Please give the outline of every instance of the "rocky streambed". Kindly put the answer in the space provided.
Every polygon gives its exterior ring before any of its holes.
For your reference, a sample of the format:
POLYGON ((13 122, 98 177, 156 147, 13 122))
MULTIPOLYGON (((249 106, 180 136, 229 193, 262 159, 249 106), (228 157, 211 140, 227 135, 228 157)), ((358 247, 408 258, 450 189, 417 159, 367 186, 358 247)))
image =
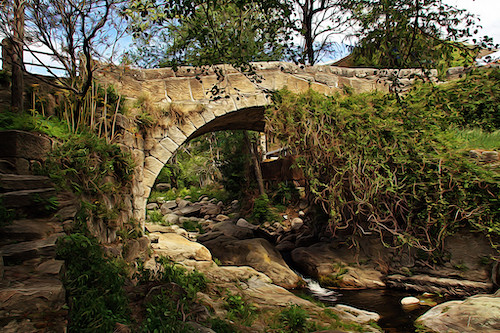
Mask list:
MULTIPOLYGON (((449 238, 445 247, 447 256, 441 265, 430 265, 411 249, 386 249, 377 238, 368 236, 358 240, 358 247, 351 247, 343 239, 315 231, 306 209, 294 211, 279 222, 255 225, 240 217, 238 201, 233 201, 229 206, 208 197, 203 197, 195 203, 182 198, 174 201, 159 200, 148 204, 148 210, 154 212, 156 223, 149 221, 145 225, 155 255, 164 255, 187 267, 201 271, 216 285, 243 294, 260 308, 267 309, 294 304, 298 304, 313 313, 322 313, 325 309, 288 291, 304 286, 304 281, 289 265, 320 282, 322 286, 342 290, 382 290, 398 288, 418 295, 425 292, 465 299, 449 302, 433 307, 437 303, 421 300, 420 314, 427 306, 429 310, 416 321, 420 328, 441 332, 492 332, 500 329, 500 295, 494 294, 465 298, 477 294, 487 294, 494 291, 498 267, 487 259, 493 254, 487 242, 478 235, 459 234, 449 238), (288 264, 283 258, 282 253, 289 253, 288 264)), ((337 303, 329 304, 340 319, 362 325, 365 331, 380 331, 372 323, 381 317, 376 313, 337 303)), ((263 331, 266 323, 254 324, 249 331, 263 331)), ((156 263, 153 255, 145 266, 154 269, 156 263)), ((213 305, 222 315, 225 310, 221 306, 213 305)), ((217 305, 217 300, 213 298, 209 302, 217 305)), ((315 320, 324 321, 324 317, 320 316, 315 320)), ((402 313, 411 313, 410 307, 402 313)))

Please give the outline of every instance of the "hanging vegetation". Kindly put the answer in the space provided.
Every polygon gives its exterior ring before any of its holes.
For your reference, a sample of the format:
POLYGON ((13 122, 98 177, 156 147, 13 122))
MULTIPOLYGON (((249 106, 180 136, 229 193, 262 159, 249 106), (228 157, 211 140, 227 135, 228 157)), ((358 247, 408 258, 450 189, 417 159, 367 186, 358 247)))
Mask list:
MULTIPOLYGON (((416 88, 399 102, 394 96, 377 93, 326 97, 312 91, 297 96, 284 90, 275 95, 275 105, 267 111, 269 131, 298 154, 298 162, 308 180, 311 194, 330 216, 330 224, 334 232, 343 229, 356 234, 378 233, 385 244, 392 245, 407 244, 428 251, 439 248, 446 236, 463 227, 485 232, 495 245, 494 238, 500 236, 500 176, 498 165, 481 165, 468 157, 456 132, 456 123, 461 124, 469 117, 479 119, 463 111, 462 95, 452 88, 424 85, 416 88)), ((479 104, 483 101, 489 108, 499 110, 498 99, 492 101, 488 94, 483 92, 480 84, 476 84, 476 90, 468 90, 467 103, 479 104)), ((493 80, 484 89, 498 89, 497 73, 489 75, 479 75, 475 80, 493 80)))

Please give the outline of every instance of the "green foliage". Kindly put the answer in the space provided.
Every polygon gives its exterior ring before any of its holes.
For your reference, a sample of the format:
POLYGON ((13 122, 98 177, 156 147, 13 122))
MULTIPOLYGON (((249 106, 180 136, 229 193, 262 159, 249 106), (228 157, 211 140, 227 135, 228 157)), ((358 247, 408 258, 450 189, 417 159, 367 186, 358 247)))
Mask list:
POLYGON ((500 105, 500 69, 493 69, 489 70, 476 70, 460 81, 438 86, 426 85, 418 88, 418 90, 412 94, 412 102, 417 102, 416 98, 428 98, 427 104, 427 108, 434 108, 438 110, 443 110, 450 120, 456 123, 461 127, 466 128, 470 128, 479 127, 486 131, 491 132, 500 129, 500 112, 498 112, 500 105))
POLYGON ((43 172, 50 176, 52 180, 65 189, 70 189, 79 194, 85 194, 93 196, 104 193, 112 193, 126 186, 130 182, 133 169, 133 165, 131 157, 127 154, 123 153, 118 145, 111 144, 91 134, 74 135, 70 140, 69 140, 60 145, 49 153, 43 172))
POLYGON ((136 39, 137 51, 129 55, 132 60, 144 66, 176 66, 186 64, 200 66, 227 63, 249 71, 251 61, 279 60, 283 51, 283 42, 290 37, 284 35, 284 18, 288 17, 288 7, 278 1, 187 1, 177 0, 161 5, 155 1, 133 1, 124 13, 130 18, 133 34, 136 39))
MULTIPOLYGON (((141 332, 149 333, 150 332, 180 333, 195 332, 196 330, 190 325, 182 320, 183 315, 179 310, 179 305, 185 306, 189 303, 187 299, 183 298, 183 295, 178 293, 162 289, 159 294, 153 296, 152 300, 146 304, 146 309, 145 318, 142 323, 141 328, 141 332), (178 298, 177 302, 173 300, 178 298)), ((190 309, 186 307, 184 307, 185 311, 190 309)))
POLYGON ((352 14, 353 19, 359 27, 356 33, 361 43, 353 52, 353 57, 358 65, 381 68, 434 68, 442 66, 456 65, 458 59, 462 59, 461 65, 469 65, 473 62, 476 52, 481 47, 492 46, 490 40, 486 37, 480 42, 475 40, 479 45, 471 47, 455 42, 470 37, 477 32, 478 27, 476 18, 464 10, 443 3, 439 0, 429 0, 424 2, 409 0, 383 0, 379 1, 365 0, 356 0, 347 2, 346 7, 352 14))
POLYGON ((223 320, 219 318, 211 318, 209 321, 210 327, 212 330, 218 333, 235 333, 239 331, 232 324, 227 321, 223 320))
POLYGON ((279 316, 281 322, 284 326, 285 332, 307 332, 308 323, 307 320, 309 316, 306 310, 302 309, 299 305, 295 304, 289 304, 286 308, 282 310, 279 316))
POLYGON ((67 125, 55 117, 45 117, 35 112, 31 114, 29 113, 17 114, 19 113, 13 113, 9 111, 0 112, 0 130, 9 130, 13 129, 39 132, 58 139, 68 139, 70 136, 67 125))
POLYGON ((266 194, 263 194, 256 198, 254 202, 253 210, 251 215, 251 219, 259 223, 275 221, 277 218, 276 214, 274 213, 270 204, 270 200, 266 194))
POLYGON ((228 311, 227 316, 229 320, 236 321, 234 320, 241 321, 242 324, 249 327, 255 318, 257 308, 255 306, 246 302, 242 296, 233 294, 228 290, 224 300, 224 308, 228 311))
MULTIPOLYGON (((204 275, 196 271, 188 273, 185 267, 179 265, 165 257, 161 256, 158 261, 161 265, 161 269, 158 275, 154 276, 155 280, 163 283, 160 288, 160 292, 153 296, 151 300, 146 305, 146 309, 145 318, 142 323, 141 332, 194 332, 193 328, 184 322, 190 315, 190 310, 195 305, 196 295, 197 293, 206 289, 208 282, 204 275)), ((143 269, 139 271, 141 281, 145 282, 153 280, 153 272, 143 269)))
POLYGON ((473 149, 496 150, 500 150, 500 130, 490 132, 480 129, 477 128, 473 129, 466 129, 462 130, 458 129, 456 131, 456 135, 466 143, 465 149, 473 149))
MULTIPOLYGON (((493 237, 500 236, 500 199, 500 179, 498 170, 478 165, 466 157, 467 153, 456 149, 462 145, 450 128, 450 122, 460 119, 460 110, 439 107, 455 103, 453 96, 444 93, 452 88, 426 85, 417 88, 399 102, 396 97, 374 93, 358 95, 325 97, 312 91, 296 96, 284 90, 274 97, 276 105, 267 112, 269 131, 275 134, 299 156, 298 162, 308 180, 310 192, 329 214, 333 229, 349 230, 353 233, 374 231, 383 235, 382 240, 395 245, 407 243, 430 252, 439 247, 446 236, 458 228, 466 227, 485 232, 493 237)), ((471 91, 468 101, 481 100, 481 92, 471 91)))
POLYGON ((187 220, 182 223, 183 230, 184 229, 191 232, 198 232, 201 234, 205 233, 204 232, 202 225, 197 221, 193 220, 187 220))
POLYGON ((157 202, 165 200, 175 200, 176 198, 180 198, 189 197, 187 200, 194 202, 198 201, 202 196, 206 196, 210 198, 214 198, 220 201, 227 202, 231 198, 226 190, 217 186, 206 186, 201 188, 196 186, 192 186, 188 188, 173 189, 166 191, 159 191, 153 190, 150 195, 149 202, 157 202))
POLYGON ((291 204, 299 198, 299 193, 297 189, 292 182, 281 182, 277 184, 277 188, 272 191, 272 199, 275 204, 281 204, 287 206, 291 204))
POLYGON ((123 289, 125 272, 122 265, 105 257, 102 249, 95 238, 89 237, 80 232, 59 238, 57 245, 57 256, 61 259, 65 260, 66 270, 63 281, 68 297, 71 310, 70 313, 69 330, 73 332, 110 332, 114 330, 116 323, 129 324, 130 316, 127 299, 123 289))
POLYGON ((156 209, 152 210, 147 210, 146 212, 147 216, 146 217, 148 221, 153 223, 157 223, 161 224, 163 221, 163 215, 160 210, 156 209))

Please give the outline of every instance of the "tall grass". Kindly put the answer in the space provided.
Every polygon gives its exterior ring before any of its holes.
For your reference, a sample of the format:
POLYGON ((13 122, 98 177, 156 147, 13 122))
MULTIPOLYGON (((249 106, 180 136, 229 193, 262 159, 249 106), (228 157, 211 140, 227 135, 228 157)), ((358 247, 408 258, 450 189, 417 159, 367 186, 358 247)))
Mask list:
POLYGON ((463 148, 470 149, 498 150, 500 150, 500 129, 492 132, 488 132, 478 128, 474 128, 472 129, 457 129, 456 132, 457 137, 461 138, 465 143, 465 147, 463 148))

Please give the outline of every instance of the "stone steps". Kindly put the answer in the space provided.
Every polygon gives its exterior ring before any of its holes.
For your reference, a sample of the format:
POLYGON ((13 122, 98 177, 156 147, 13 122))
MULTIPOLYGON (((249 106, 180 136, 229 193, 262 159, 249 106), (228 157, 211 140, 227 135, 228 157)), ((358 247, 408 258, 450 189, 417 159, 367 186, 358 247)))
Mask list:
POLYGON ((46 238, 6 245, 0 248, 0 253, 2 253, 4 265, 6 266, 18 264, 30 259, 41 257, 55 257, 56 251, 56 242, 59 237, 64 235, 64 233, 55 233, 46 238))
POLYGON ((45 238, 54 233, 60 233, 64 231, 60 222, 56 222, 46 218, 44 219, 28 219, 16 220, 0 229, 0 246, 25 241, 31 241, 45 238))
POLYGON ((16 191, 23 190, 41 189, 46 188, 50 188, 53 186, 51 183, 49 178, 44 176, 25 175, 7 174, 0 174, 0 192, 16 191))

